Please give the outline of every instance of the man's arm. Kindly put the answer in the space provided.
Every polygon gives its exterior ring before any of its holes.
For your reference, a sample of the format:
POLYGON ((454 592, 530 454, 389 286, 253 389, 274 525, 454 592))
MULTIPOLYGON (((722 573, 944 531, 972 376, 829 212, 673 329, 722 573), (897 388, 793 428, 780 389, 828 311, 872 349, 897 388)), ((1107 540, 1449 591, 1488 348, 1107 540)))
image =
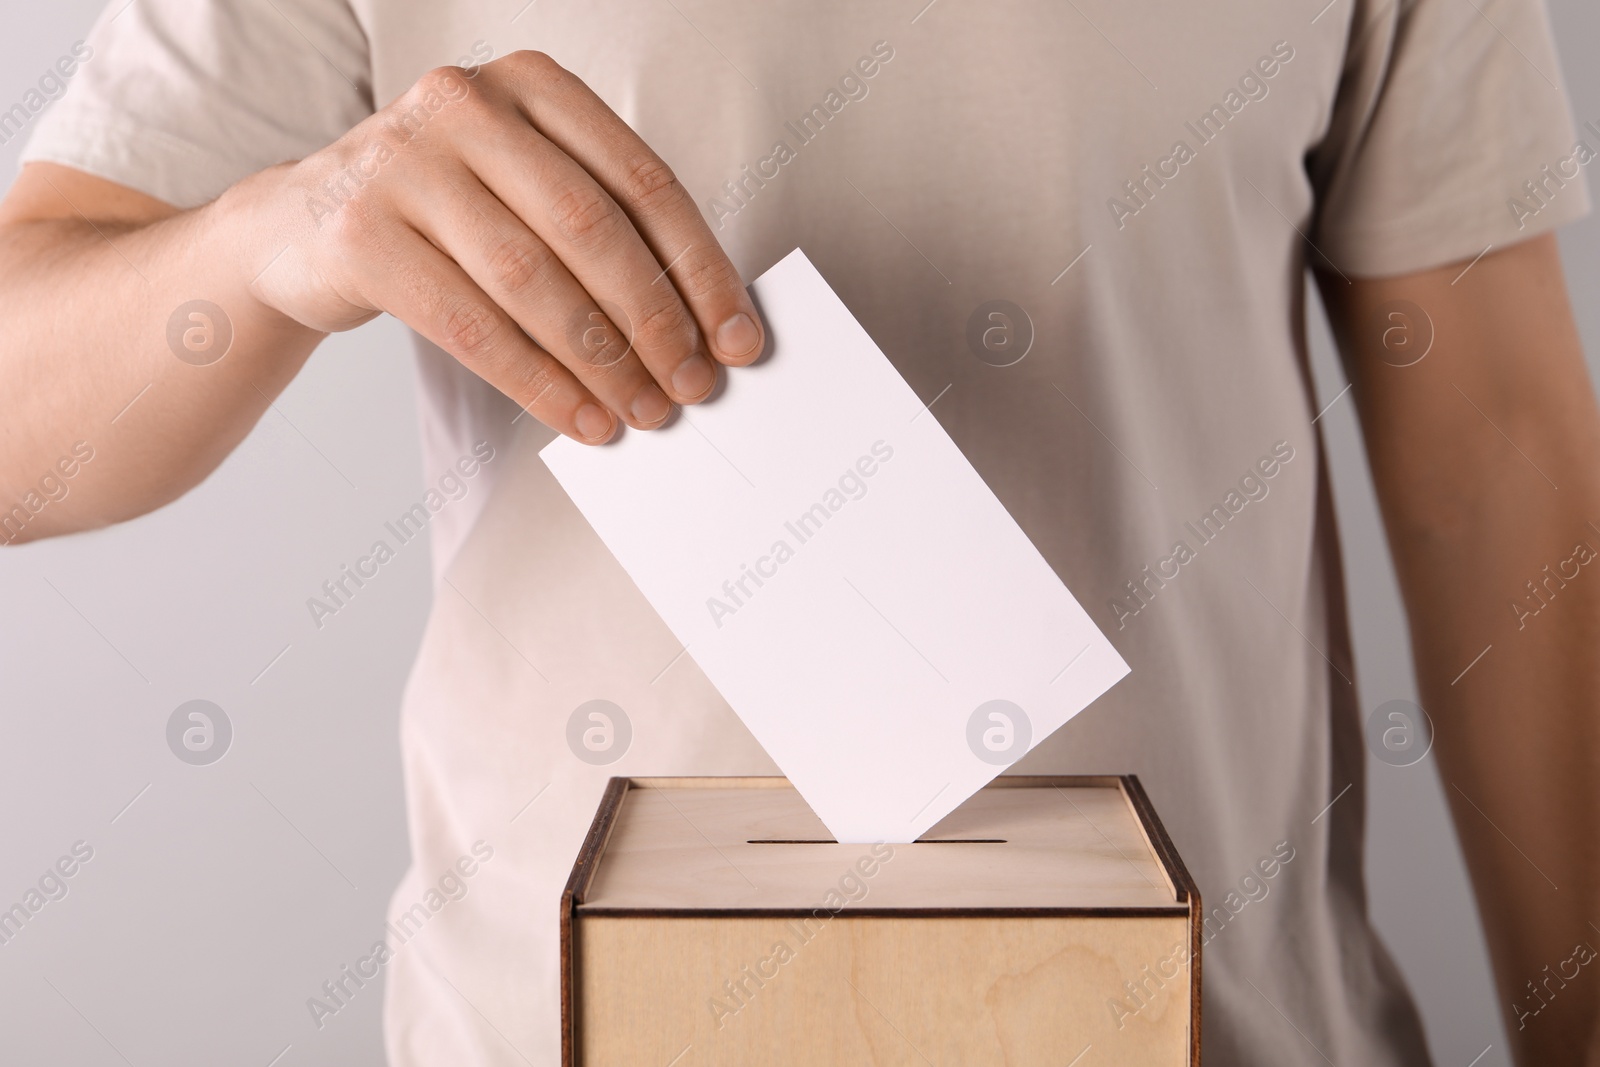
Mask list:
POLYGON ((1600 820, 1600 419, 1568 302, 1555 238, 1546 235, 1484 256, 1479 262, 1381 280, 1319 275, 1319 284, 1352 381, 1369 458, 1409 618, 1421 697, 1436 729, 1435 754, 1479 902, 1511 1040, 1523 1065, 1600 1063, 1600 820), (1419 363, 1396 367, 1417 355, 1431 328, 1431 348, 1419 363))
MULTIPOLYGON (((0 207, 0 301, 7 307, 0 345, 0 544, 26 541, 130 518, 173 500, 205 477, 240 442, 324 336, 262 305, 249 293, 238 235, 229 240, 229 210, 217 204, 190 213, 74 169, 41 163, 27 166, 0 207), (228 323, 211 322, 214 343, 233 334, 225 359, 207 367, 182 362, 166 344, 167 321, 176 308, 199 297, 227 309, 228 323)), ((193 335, 195 361, 205 360, 201 335, 193 335)))
POLYGON ((101 525, 165 504, 200 481, 237 445, 327 332, 352 328, 385 311, 406 322, 547 424, 588 444, 607 441, 621 422, 643 430, 664 424, 672 407, 710 395, 719 365, 741 365, 758 358, 763 340, 758 315, 738 275, 672 171, 581 81, 538 52, 518 52, 476 69, 440 68, 333 144, 309 157, 253 174, 204 207, 185 211, 67 167, 28 165, 0 206, 0 393, 0 544, 101 525), (40 506, 59 479, 72 468, 71 492, 40 506))

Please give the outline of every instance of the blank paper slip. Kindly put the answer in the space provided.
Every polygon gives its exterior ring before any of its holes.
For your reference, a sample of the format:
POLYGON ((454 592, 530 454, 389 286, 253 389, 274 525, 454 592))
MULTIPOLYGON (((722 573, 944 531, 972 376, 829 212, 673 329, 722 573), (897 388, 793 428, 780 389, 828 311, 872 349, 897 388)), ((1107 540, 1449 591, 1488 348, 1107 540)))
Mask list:
POLYGON ((1127 666, 912 390, 798 249, 751 286, 769 333, 768 353, 754 366, 731 371, 717 400, 685 410, 669 426, 594 448, 560 437, 540 453, 548 467, 679 640, 839 842, 912 841, 1126 674, 1127 666))

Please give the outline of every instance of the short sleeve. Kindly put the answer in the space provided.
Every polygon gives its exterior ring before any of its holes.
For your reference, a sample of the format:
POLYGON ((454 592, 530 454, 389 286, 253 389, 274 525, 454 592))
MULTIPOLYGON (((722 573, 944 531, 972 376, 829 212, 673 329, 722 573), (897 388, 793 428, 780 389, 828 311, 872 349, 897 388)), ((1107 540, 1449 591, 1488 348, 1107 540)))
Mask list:
POLYGON ((1386 277, 1435 267, 1540 234, 1584 215, 1590 209, 1584 171, 1600 149, 1600 130, 1574 131, 1546 12, 1541 0, 1355 0, 1344 69, 1327 134, 1306 159, 1319 204, 1312 237, 1317 247, 1346 274, 1386 277))
POLYGON ((207 202, 245 176, 282 161, 301 158, 333 141, 373 111, 368 41, 346 0, 113 0, 76 54, 80 61, 61 98, 37 120, 21 160, 62 163, 133 188, 181 208, 207 202))

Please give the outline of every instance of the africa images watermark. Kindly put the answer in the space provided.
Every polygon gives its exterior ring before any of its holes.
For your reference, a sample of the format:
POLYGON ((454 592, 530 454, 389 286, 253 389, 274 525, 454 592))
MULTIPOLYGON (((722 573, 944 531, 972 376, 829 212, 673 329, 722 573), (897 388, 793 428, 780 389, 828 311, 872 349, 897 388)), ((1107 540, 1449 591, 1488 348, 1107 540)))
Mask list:
MULTIPOLYGON (((1517 619, 1519 632, 1527 627, 1529 620, 1536 617, 1552 604, 1561 590, 1565 589, 1568 583, 1580 577, 1584 567, 1600 555, 1592 543, 1586 538, 1576 542, 1569 555, 1552 565, 1546 563, 1541 572, 1543 577, 1537 581, 1530 579, 1525 583, 1526 595, 1510 601, 1510 606, 1517 619)), ((1591 522, 1588 530, 1600 533, 1591 522)))
POLYGON ((1281 472, 1282 467, 1295 458, 1295 450, 1285 441, 1277 441, 1271 453, 1262 457, 1238 479, 1237 488, 1230 488, 1219 503, 1215 504, 1196 521, 1184 523, 1184 528, 1195 540, 1194 547, 1182 538, 1173 544, 1170 554, 1143 568, 1140 577, 1125 582, 1126 596, 1109 598, 1107 604, 1117 620, 1119 630, 1125 629, 1129 620, 1142 612, 1162 589, 1181 574, 1181 569, 1198 557, 1198 551, 1221 535, 1227 524, 1239 515, 1249 503, 1264 501, 1270 493, 1270 480, 1281 472))
POLYGON ((719 595, 707 597, 706 606, 716 627, 720 629, 726 616, 735 614, 750 601, 766 581, 776 577, 779 568, 795 556, 797 548, 815 537, 827 522, 851 501, 863 498, 868 493, 868 480, 895 455, 892 446, 880 439, 870 446, 870 454, 863 454, 822 494, 821 498, 783 525, 788 537, 776 538, 767 553, 756 558, 754 565, 744 564, 736 577, 724 581, 719 595))
POLYGON ((65 899, 70 889, 68 882, 94 855, 94 848, 81 839, 72 845, 69 853, 61 856, 24 893, 19 901, 0 911, 0 946, 9 944, 22 930, 47 904, 65 899))
POLYGON ((7 144, 21 133, 49 103, 64 94, 68 82, 83 64, 93 57, 94 49, 81 40, 74 43, 68 53, 59 57, 52 66, 46 69, 37 80, 35 86, 25 91, 21 99, 0 113, 0 145, 7 144))
POLYGON ((417 538, 427 527, 433 516, 468 495, 471 480, 495 457, 495 449, 486 441, 478 441, 471 453, 462 457, 438 479, 436 486, 428 489, 421 500, 392 521, 385 521, 384 528, 396 543, 391 545, 388 538, 378 538, 366 553, 350 564, 343 564, 336 575, 322 583, 320 596, 307 597, 306 604, 315 628, 320 630, 328 617, 334 616, 350 604, 360 590, 381 572, 381 568, 396 557, 399 549, 417 538))
POLYGON ((232 720, 220 706, 210 700, 194 699, 179 705, 169 716, 165 729, 165 737, 170 751, 181 761, 193 766, 205 766, 220 760, 230 748, 233 737, 232 720))
POLYGON ((483 41, 474 42, 471 55, 462 57, 462 73, 459 77, 453 74, 438 79, 439 89, 428 88, 421 92, 416 103, 364 145, 357 159, 320 184, 307 199, 307 211, 320 228, 324 220, 336 214, 368 184, 377 179, 383 167, 389 163, 424 130, 430 122, 448 106, 461 103, 471 91, 467 80, 476 76, 482 64, 493 57, 493 49, 483 41))
POLYGON ((631 720, 625 711, 613 701, 597 698, 585 702, 576 707, 569 716, 566 727, 566 737, 569 749, 580 760, 594 766, 608 765, 622 758, 630 748, 633 735, 631 720))
POLYGON ((1412 767, 1426 757, 1431 750, 1433 735, 1431 719, 1420 705, 1405 699, 1392 699, 1378 705, 1368 716, 1365 727, 1365 736, 1369 750, 1379 761, 1396 768, 1412 767))
POLYGON ((1552 973, 1551 965, 1545 965, 1542 969, 1543 980, 1537 983, 1532 978, 1525 982, 1530 995, 1511 1001, 1511 1010, 1518 1022, 1518 1031, 1525 1029, 1529 1020, 1542 1012, 1557 996, 1560 990, 1580 976, 1582 968, 1596 959, 1597 953, 1593 946, 1586 941, 1577 943, 1569 956, 1555 965, 1556 971, 1552 973))
POLYGON ((776 139, 768 154, 752 164, 742 165, 739 177, 724 181, 720 195, 710 197, 705 204, 705 213, 720 230, 727 219, 736 215, 754 199, 760 190, 781 174, 782 168, 799 158, 799 150, 816 139, 849 103, 864 100, 870 91, 869 83, 895 55, 893 47, 885 39, 873 43, 869 54, 861 56, 851 68, 838 78, 836 86, 828 89, 821 100, 795 120, 785 120, 784 129, 796 141, 792 147, 787 138, 776 139))
POLYGON ((969 350, 981 361, 993 367, 1009 367, 1021 361, 1031 349, 1035 335, 1034 325, 1026 311, 1011 301, 997 299, 986 301, 973 310, 967 322, 965 336, 969 350))
POLYGON ((1111 218, 1119 230, 1124 229, 1128 219, 1140 213, 1154 198, 1157 192, 1182 173, 1182 168, 1198 158, 1200 150, 1220 136, 1230 121, 1240 114, 1250 102, 1264 100, 1270 92, 1269 82, 1295 57, 1295 50, 1286 40, 1273 43, 1271 54, 1262 56, 1238 80, 1236 88, 1230 88, 1219 103, 1213 105, 1195 121, 1184 122, 1184 127, 1196 140, 1195 148, 1182 138, 1175 142, 1169 154, 1161 158, 1153 165, 1145 164, 1136 177, 1122 182, 1126 199, 1116 195, 1107 199, 1107 205, 1111 218))
POLYGON ((40 477, 35 487, 29 488, 17 502, 0 515, 0 536, 8 544, 20 537, 28 524, 51 504, 65 500, 70 492, 70 482, 95 456, 94 448, 85 441, 77 441, 72 445, 69 453, 59 457, 54 465, 40 477))
MULTIPOLYGON (((1553 202, 1568 183, 1578 180, 1582 168, 1587 166, 1600 155, 1586 140, 1580 140, 1574 144, 1569 153, 1556 161, 1554 165, 1545 164, 1535 178, 1525 181, 1520 189, 1524 196, 1507 198, 1507 206, 1521 231, 1529 219, 1536 216, 1553 202)), ((1583 127, 1600 140, 1600 126, 1590 119, 1583 127)))
MULTIPOLYGON (((1286 840, 1275 844, 1271 853, 1258 859, 1252 867, 1225 896, 1222 903, 1212 906, 1202 923, 1202 945, 1209 944, 1251 904, 1258 904, 1270 895, 1272 882, 1295 857, 1296 849, 1286 840)), ((1192 963, 1191 947, 1187 941, 1178 941, 1162 959, 1143 966, 1136 980, 1123 981, 1124 996, 1107 998, 1107 1008, 1118 1029, 1124 1029, 1128 1019, 1137 1017, 1144 1009, 1155 1002, 1168 983, 1177 979, 1192 963)))
POLYGON ((784 937, 776 940, 765 955, 752 964, 741 964, 736 978, 723 980, 721 997, 714 995, 707 998, 707 1005, 718 1030, 752 1003, 759 992, 780 976, 783 967, 798 957, 799 952, 825 930, 829 921, 844 911, 849 904, 863 901, 871 890, 868 883, 894 856, 894 846, 879 841, 847 868, 808 915, 789 920, 784 926, 795 943, 784 937))
POLYGON ((321 996, 307 997, 306 1007, 316 1028, 322 1029, 327 1019, 340 1013, 369 981, 374 980, 398 951, 416 937, 430 920, 449 905, 464 898, 470 890, 470 881, 494 855, 494 848, 481 839, 471 844, 470 851, 444 870, 418 901, 399 913, 385 928, 391 939, 374 942, 369 953, 356 959, 353 965, 343 965, 336 975, 322 983, 321 996))

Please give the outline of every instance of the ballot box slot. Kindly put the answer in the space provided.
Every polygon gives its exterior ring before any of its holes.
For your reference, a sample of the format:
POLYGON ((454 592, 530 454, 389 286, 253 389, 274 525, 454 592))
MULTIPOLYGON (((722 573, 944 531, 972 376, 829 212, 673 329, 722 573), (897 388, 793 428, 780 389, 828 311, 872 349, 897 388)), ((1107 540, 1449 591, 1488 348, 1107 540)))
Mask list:
MULTIPOLYGON (((839 843, 830 839, 747 839, 746 844, 767 844, 784 845, 807 844, 822 844, 833 845, 839 843)), ((1006 844, 1008 839, 986 838, 971 838, 969 839, 950 839, 918 840, 915 844, 1006 844)))

